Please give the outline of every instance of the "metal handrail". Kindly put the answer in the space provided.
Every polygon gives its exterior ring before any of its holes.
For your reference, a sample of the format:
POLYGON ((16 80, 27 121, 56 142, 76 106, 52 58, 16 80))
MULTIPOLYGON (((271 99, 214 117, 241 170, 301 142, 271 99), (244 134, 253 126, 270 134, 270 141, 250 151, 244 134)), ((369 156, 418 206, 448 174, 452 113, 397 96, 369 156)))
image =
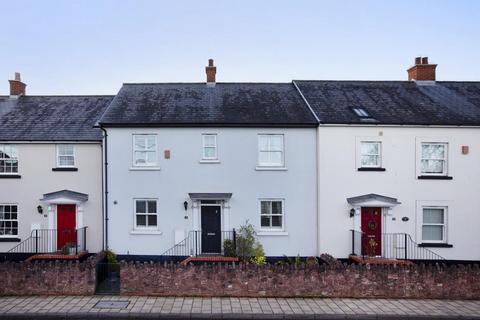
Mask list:
MULTIPOLYGON (((381 257, 387 259, 410 260, 418 260, 441 261, 446 259, 428 248, 420 247, 412 238, 410 234, 404 233, 381 233, 381 257)), ((367 248, 364 248, 364 240, 363 242, 364 232, 356 230, 350 230, 352 239, 352 255, 363 256, 367 256, 367 248)))
MULTIPOLYGON (((173 246, 161 254, 161 256, 180 256, 184 257, 189 256, 197 256, 203 254, 202 245, 202 240, 204 235, 209 234, 205 231, 199 230, 193 230, 188 232, 188 235, 184 239, 173 246)), ((225 240, 231 240, 235 249, 236 247, 236 232, 234 228, 232 231, 221 231, 220 239, 221 243, 221 250, 220 254, 223 254, 224 248, 223 248, 225 240)))
MULTIPOLYGON (((9 250, 8 253, 30 253, 34 254, 57 253, 60 251, 57 247, 59 231, 58 229, 36 229, 31 231, 30 237, 27 238, 9 250)), ((68 229, 62 230, 61 239, 70 245, 70 248, 74 248, 76 255, 80 251, 87 251, 87 231, 87 226, 72 231, 68 229)))

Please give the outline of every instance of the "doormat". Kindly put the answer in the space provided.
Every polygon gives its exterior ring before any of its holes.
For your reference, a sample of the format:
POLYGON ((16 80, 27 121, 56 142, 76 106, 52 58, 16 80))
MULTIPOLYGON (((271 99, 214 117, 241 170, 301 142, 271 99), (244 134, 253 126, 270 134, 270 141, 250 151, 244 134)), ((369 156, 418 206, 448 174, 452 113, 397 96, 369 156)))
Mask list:
POLYGON ((94 307, 94 308, 109 309, 122 309, 127 308, 128 304, 129 306, 129 301, 99 301, 94 307))

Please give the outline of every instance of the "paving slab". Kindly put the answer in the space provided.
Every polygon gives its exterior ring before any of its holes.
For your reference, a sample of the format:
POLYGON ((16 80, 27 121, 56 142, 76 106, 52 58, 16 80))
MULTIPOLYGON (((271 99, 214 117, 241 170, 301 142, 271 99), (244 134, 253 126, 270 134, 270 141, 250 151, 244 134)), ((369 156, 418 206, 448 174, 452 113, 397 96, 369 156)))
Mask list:
POLYGON ((464 300, 360 299, 277 298, 194 298, 120 296, 64 297, 36 297, 0 297, 0 319, 119 319, 273 319, 423 319, 480 319, 480 300, 464 300))

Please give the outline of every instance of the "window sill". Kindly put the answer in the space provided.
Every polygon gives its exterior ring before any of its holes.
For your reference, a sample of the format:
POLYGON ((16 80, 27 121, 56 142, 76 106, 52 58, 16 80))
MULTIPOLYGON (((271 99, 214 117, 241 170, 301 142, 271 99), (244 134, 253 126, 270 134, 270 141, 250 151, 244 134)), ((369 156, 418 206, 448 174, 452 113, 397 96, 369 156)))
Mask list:
POLYGON ((12 237, 0 237, 0 242, 21 242, 21 239, 20 238, 12 237))
POLYGON ((20 179, 21 177, 21 175, 15 174, 0 174, 0 179, 20 179))
POLYGON ((132 171, 160 171, 160 167, 154 166, 150 167, 130 167, 129 170, 132 171))
POLYGON ((370 167, 372 168, 368 167, 360 167, 362 168, 358 168, 357 171, 376 171, 380 172, 380 171, 382 172, 387 170, 384 168, 370 167))
POLYGON ((211 159, 213 160, 203 159, 199 161, 199 163, 204 164, 218 164, 221 162, 217 159, 218 160, 211 159))
POLYGON ((262 166, 258 166, 254 169, 257 171, 286 171, 289 170, 285 167, 272 167, 262 166))
POLYGON ((264 230, 266 231, 261 231, 257 232, 257 235, 260 236, 288 236, 288 232, 282 231, 274 231, 264 230))
POLYGON ((60 171, 71 172, 78 171, 78 168, 74 167, 56 167, 51 169, 53 170, 51 171, 60 171))
POLYGON ((422 247, 429 247, 446 248, 452 248, 453 246, 452 244, 442 243, 421 243, 417 246, 422 247))
POLYGON ((451 180, 454 178, 450 176, 444 176, 426 175, 423 175, 416 177, 421 180, 451 180))
POLYGON ((135 235, 161 235, 162 233, 161 231, 155 230, 134 230, 130 231, 130 234, 135 235))

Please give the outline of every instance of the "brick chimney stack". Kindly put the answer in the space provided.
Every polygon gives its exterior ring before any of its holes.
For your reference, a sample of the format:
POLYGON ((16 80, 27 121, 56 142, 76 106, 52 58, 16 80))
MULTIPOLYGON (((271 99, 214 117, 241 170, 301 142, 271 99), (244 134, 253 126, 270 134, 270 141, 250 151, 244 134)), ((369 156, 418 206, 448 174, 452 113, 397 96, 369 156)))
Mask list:
POLYGON ((208 62, 208 66, 206 67, 207 81, 207 85, 210 85, 214 86, 216 81, 216 68, 214 65, 214 61, 213 59, 209 59, 208 62))
POLYGON ((15 79, 13 80, 9 80, 10 86, 10 96, 21 96, 26 94, 26 84, 21 81, 21 77, 20 73, 16 72, 15 75, 15 79))
POLYGON ((436 81, 436 70, 437 64, 429 64, 428 57, 416 57, 414 66, 410 67, 407 71, 408 73, 408 81, 436 81))

